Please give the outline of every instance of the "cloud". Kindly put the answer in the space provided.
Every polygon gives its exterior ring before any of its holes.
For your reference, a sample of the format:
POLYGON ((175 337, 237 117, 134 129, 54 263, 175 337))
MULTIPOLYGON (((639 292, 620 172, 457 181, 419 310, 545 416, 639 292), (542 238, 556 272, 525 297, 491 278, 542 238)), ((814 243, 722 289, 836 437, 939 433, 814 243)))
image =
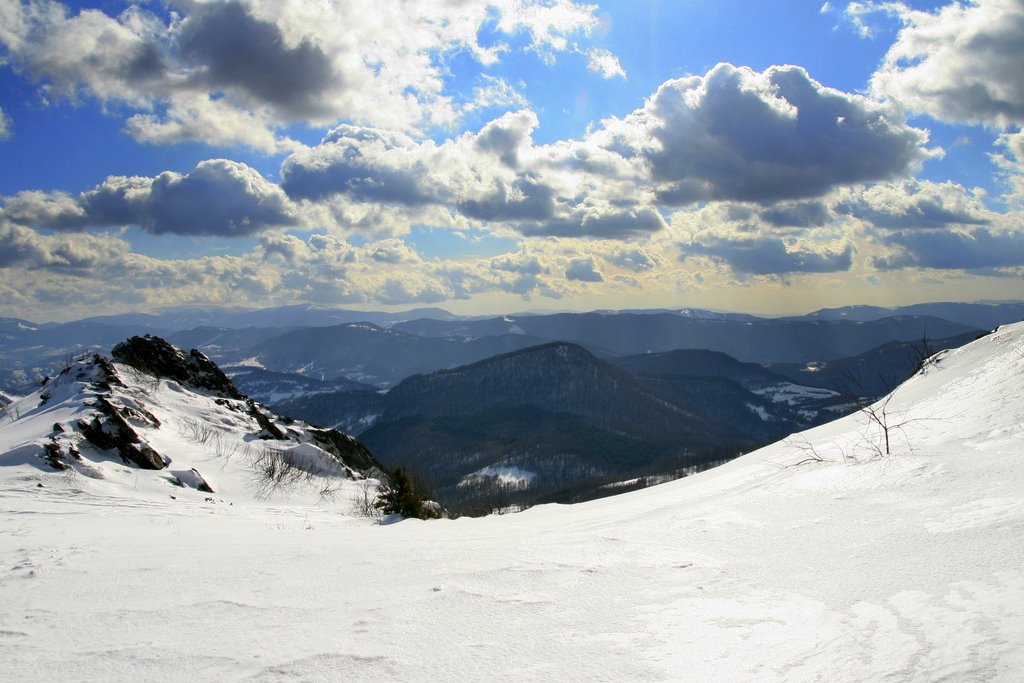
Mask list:
POLYGON ((376 301, 388 305, 438 303, 450 299, 450 291, 436 283, 413 279, 408 277, 397 276, 386 279, 375 294, 376 301))
POLYGON ((785 202, 774 205, 760 212, 760 217, 769 224, 778 227, 787 227, 806 228, 817 227, 825 225, 833 219, 833 215, 826 203, 818 201, 808 202, 785 202))
POLYGON ((655 208, 641 204, 650 194, 631 181, 613 177, 622 170, 615 162, 602 164, 610 153, 578 143, 535 146, 531 135, 539 123, 535 114, 529 110, 507 113, 483 126, 477 134, 469 133, 438 143, 431 140, 418 141, 402 132, 346 125, 337 126, 317 146, 291 154, 281 165, 282 188, 294 199, 317 201, 339 197, 361 202, 421 209, 431 206, 442 207, 465 220, 504 224, 526 235, 589 236, 619 239, 662 229, 665 223, 655 208))
POLYGON ((220 159, 201 161, 192 172, 183 176, 165 171, 154 179, 141 226, 154 233, 217 235, 231 237, 256 233, 269 228, 291 225, 296 221, 283 192, 275 185, 267 181, 255 170, 241 163, 220 159))
POLYGON ((335 194, 345 194, 357 200, 416 205, 440 201, 429 179, 436 172, 428 165, 434 145, 430 142, 419 144, 410 137, 400 132, 342 124, 334 129, 314 148, 297 152, 284 161, 281 169, 282 187, 290 197, 302 199, 320 199, 335 194))
MULTIPOLYGON (((511 48, 504 43, 481 46, 478 37, 484 27, 500 36, 529 34, 529 48, 551 61, 560 53, 578 49, 569 37, 585 37, 596 23, 595 7, 566 0, 421 0, 413 4, 398 0, 379 0, 370 13, 359 3, 310 3, 269 0, 181 0, 167 16, 139 3, 114 16, 92 8, 74 13, 55 0, 7 1, 0 5, 0 42, 13 66, 38 84, 43 100, 94 98, 103 104, 125 105, 136 110, 127 117, 126 131, 141 141, 165 145, 191 139, 218 145, 246 144, 268 152, 278 146, 266 140, 293 123, 324 125, 340 121, 410 131, 453 124, 460 116, 447 85, 449 55, 464 54, 487 66, 511 48)), ((521 106, 523 97, 502 79, 486 77, 473 106, 521 106)), ((108 114, 123 110, 107 107, 108 114)))
POLYGON ((201 161, 189 174, 165 172, 153 178, 113 176, 95 188, 74 197, 61 193, 22 192, 5 199, 2 216, 16 223, 57 230, 75 230, 136 225, 153 234, 211 235, 231 237, 253 234, 272 228, 293 225, 296 221, 295 211, 281 189, 244 164, 222 159, 201 161))
POLYGON ((419 141, 399 131, 342 124, 331 130, 317 146, 294 153, 283 162, 281 170, 282 187, 292 198, 318 199, 341 194, 356 200, 413 206, 428 204, 464 205, 467 213, 477 217, 495 219, 501 206, 508 205, 511 217, 538 216, 538 208, 527 208, 530 204, 544 201, 538 196, 545 192, 533 174, 516 172, 523 156, 532 148, 531 134, 539 123, 533 111, 507 113, 485 125, 477 135, 467 134, 439 143, 429 140, 419 141))
POLYGON ((330 56, 307 35, 290 45, 281 28, 273 21, 257 18, 240 2, 192 5, 176 36, 179 53, 192 68, 187 79, 207 93, 227 89, 257 105, 268 105, 281 113, 282 120, 329 120, 336 116, 330 94, 346 85, 344 76, 336 69, 330 56))
POLYGON ((295 150, 298 146, 288 138, 281 138, 273 129, 273 119, 267 112, 245 110, 231 105, 223 99, 216 99, 204 93, 172 93, 169 98, 169 103, 161 114, 141 113, 130 116, 125 122, 125 132, 139 142, 158 145, 168 145, 196 141, 215 146, 220 145, 227 146, 244 145, 266 153, 295 150))
POLYGON ((42 235, 29 228, 0 221, 0 268, 87 270, 122 259, 129 251, 128 244, 119 238, 107 235, 42 235))
POLYGON ((673 206, 699 201, 742 201, 763 206, 762 218, 775 226, 801 228, 823 225, 833 217, 823 202, 799 201, 828 195, 837 189, 904 175, 935 152, 925 148, 927 133, 892 119, 893 112, 865 98, 825 88, 798 67, 774 67, 762 73, 721 64, 703 76, 665 82, 644 107, 623 118, 609 118, 582 139, 539 145, 532 140, 538 117, 529 110, 506 113, 474 132, 437 142, 398 131, 342 124, 330 132, 319 145, 293 153, 281 166, 282 187, 293 199, 317 201, 338 197, 358 202, 413 208, 440 207, 465 220, 505 224, 524 235, 624 239, 657 232, 666 227, 659 204, 673 206))
POLYGON ((597 5, 582 5, 570 0, 545 0, 538 2, 519 0, 492 0, 491 4, 497 7, 500 15, 497 25, 498 29, 510 35, 523 31, 529 33, 531 38, 531 48, 549 61, 553 58, 554 53, 569 50, 569 36, 578 33, 588 34, 597 25, 598 21, 595 15, 597 5))
POLYGON ((590 50, 586 53, 588 58, 588 69, 606 79, 618 77, 626 79, 626 73, 616 56, 606 49, 600 48, 595 48, 590 50))
POLYGON ((620 209, 616 207, 599 205, 594 207, 582 205, 566 217, 533 223, 520 223, 516 226, 519 231, 529 236, 590 237, 605 239, 625 239, 656 232, 662 229, 665 224, 659 212, 651 208, 644 207, 620 209))
POLYGON ((896 183, 882 183, 846 194, 836 205, 836 211, 863 220, 876 227, 896 230, 937 228, 952 225, 982 225, 991 222, 993 214, 987 210, 978 198, 970 195, 963 187, 950 181, 942 183, 915 180, 896 183))
POLYGON ((1005 150, 1005 153, 997 153, 992 155, 992 159, 1000 169, 1007 186, 1005 198, 1009 203, 1024 208, 1024 130, 1016 133, 1004 133, 997 138, 996 145, 1005 150))
POLYGON ((565 275, 568 280, 572 280, 586 282, 604 282, 604 277, 597 269, 593 257, 591 257, 586 259, 575 259, 571 261, 565 271, 565 275))
POLYGON ((379 263, 393 264, 412 263, 420 261, 419 256, 410 247, 400 240, 391 238, 376 243, 368 253, 370 258, 379 263))
POLYGON ((10 138, 13 134, 11 121, 1 107, 0 109, 0 141, 10 138))
POLYGON ((704 243, 697 242, 685 247, 684 259, 694 255, 704 255, 715 261, 725 263, 735 272, 756 275, 778 275, 790 273, 826 273, 850 270, 852 263, 852 246, 848 245, 840 251, 828 250, 818 251, 799 249, 788 250, 784 241, 778 238, 765 237, 746 239, 714 239, 704 243))
POLYGON ((508 113, 497 119, 488 122, 474 139, 474 147, 478 150, 495 154, 504 165, 512 169, 518 169, 520 165, 520 158, 532 145, 532 133, 539 126, 539 121, 535 113, 528 109, 516 112, 508 113))
POLYGON ((338 125, 315 147, 297 150, 281 164, 282 187, 292 199, 320 202, 340 197, 350 201, 408 208, 444 207, 453 217, 488 223, 502 223, 527 236, 590 237, 622 239, 660 231, 665 225, 658 205, 677 206, 699 201, 741 201, 764 206, 762 219, 780 227, 813 227, 832 218, 822 203, 795 201, 828 196, 835 189, 903 176, 937 151, 926 149, 927 133, 902 123, 895 112, 864 97, 825 88, 799 67, 773 67, 761 73, 721 63, 704 76, 666 81, 643 107, 625 117, 608 119, 581 139, 537 145, 532 138, 539 119, 529 110, 506 113, 478 130, 439 142, 394 130, 346 124, 338 125))
POLYGON ((461 213, 473 219, 485 221, 546 221, 554 217, 556 210, 554 190, 545 184, 535 176, 521 176, 507 184, 498 182, 493 193, 479 199, 469 199, 459 202, 458 208, 461 213))
POLYGON ((885 245, 896 249, 894 254, 873 259, 875 267, 884 270, 898 269, 911 267, 950 270, 997 269, 1024 265, 1024 232, 1018 231, 999 232, 985 228, 979 228, 970 232, 957 230, 904 231, 886 236, 883 241, 885 245))
POLYGON ((33 79, 44 84, 43 93, 48 97, 75 99, 85 93, 103 100, 113 100, 142 105, 152 91, 168 74, 157 42, 150 39, 155 20, 145 11, 133 6, 115 18, 94 9, 84 9, 76 16, 68 16, 67 7, 48 0, 36 0, 31 2, 5 3, 0 40, 7 48, 11 61, 25 69, 33 79))
POLYGON ((649 271, 660 265, 660 260, 657 256, 642 249, 626 249, 618 250, 605 256, 606 260, 615 265, 621 268, 635 272, 649 271))
POLYGON ((483 85, 476 87, 473 92, 473 99, 463 107, 466 112, 485 108, 500 107, 520 109, 528 106, 528 101, 524 95, 504 79, 499 77, 481 74, 483 85))
POLYGON ((866 98, 830 89, 811 79, 804 69, 792 66, 772 67, 758 74, 749 68, 720 64, 703 76, 666 81, 643 108, 622 119, 605 121, 605 130, 596 133, 604 146, 626 155, 637 155, 648 161, 661 201, 671 205, 710 200, 738 200, 764 203, 821 196, 836 187, 905 175, 932 153, 924 148, 928 134, 893 119, 892 112, 866 98))
POLYGON ((898 4, 865 4, 865 10, 896 11, 905 25, 871 80, 871 90, 875 95, 892 98, 913 111, 928 114, 943 121, 984 124, 1001 127, 1024 124, 1024 72, 1021 68, 1020 56, 1024 50, 1024 5, 1018 0, 975 0, 968 3, 951 3, 933 12, 915 11, 898 4))

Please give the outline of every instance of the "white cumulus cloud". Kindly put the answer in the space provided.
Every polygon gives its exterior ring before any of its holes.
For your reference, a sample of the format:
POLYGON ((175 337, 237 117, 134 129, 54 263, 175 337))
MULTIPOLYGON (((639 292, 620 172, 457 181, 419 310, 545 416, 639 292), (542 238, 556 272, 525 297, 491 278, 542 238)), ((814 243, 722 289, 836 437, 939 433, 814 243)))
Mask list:
POLYGON ((897 13, 905 25, 871 81, 871 91, 876 95, 894 99, 911 110, 951 122, 976 123, 1002 127, 1024 124, 1024 71, 1021 67, 1021 56, 1024 52, 1024 4, 1019 0, 975 0, 967 3, 952 3, 933 12, 917 11, 892 3, 865 6, 897 13))
POLYGON ((605 48, 595 48, 588 51, 587 55, 589 59, 588 66, 589 70, 598 74, 606 79, 618 77, 625 79, 626 73, 616 56, 605 48))

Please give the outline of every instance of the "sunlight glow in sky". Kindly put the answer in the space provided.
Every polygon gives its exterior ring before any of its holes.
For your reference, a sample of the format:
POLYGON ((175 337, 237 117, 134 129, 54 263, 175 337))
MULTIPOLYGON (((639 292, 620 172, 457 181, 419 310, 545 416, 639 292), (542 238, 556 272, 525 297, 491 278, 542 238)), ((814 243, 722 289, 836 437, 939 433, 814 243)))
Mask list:
POLYGON ((613 0, 591 4, 566 0, 401 0, 310 2, 299 0, 174 0, 163 2, 0 0, 0 315, 53 320, 185 304, 264 306, 307 303, 381 309, 436 305, 461 313, 686 306, 763 313, 801 313, 825 306, 1024 298, 1024 0, 956 2, 803 2, 613 0))

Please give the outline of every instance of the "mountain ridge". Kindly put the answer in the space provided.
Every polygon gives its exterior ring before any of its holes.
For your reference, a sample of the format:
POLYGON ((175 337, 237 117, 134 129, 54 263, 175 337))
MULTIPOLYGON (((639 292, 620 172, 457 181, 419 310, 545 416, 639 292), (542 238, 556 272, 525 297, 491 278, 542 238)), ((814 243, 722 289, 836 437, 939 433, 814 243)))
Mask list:
POLYGON ((157 336, 133 337, 113 347, 110 358, 96 353, 69 361, 58 375, 48 379, 35 393, 15 400, 7 409, 7 419, 0 423, 0 465, 31 464, 35 467, 106 482, 113 491, 128 486, 131 479, 151 495, 178 498, 182 488, 204 494, 213 492, 243 502, 317 485, 324 491, 354 486, 357 480, 389 481, 385 469, 362 443, 349 436, 279 416, 243 395, 211 360, 196 350, 186 353, 157 336))

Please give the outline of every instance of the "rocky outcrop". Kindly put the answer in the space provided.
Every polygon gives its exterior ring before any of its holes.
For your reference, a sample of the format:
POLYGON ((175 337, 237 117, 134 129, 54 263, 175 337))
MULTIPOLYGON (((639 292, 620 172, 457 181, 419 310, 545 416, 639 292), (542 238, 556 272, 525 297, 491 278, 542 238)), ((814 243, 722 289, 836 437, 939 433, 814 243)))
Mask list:
POLYGON ((321 429, 309 427, 308 432, 317 446, 334 456, 347 468, 363 473, 368 476, 387 481, 388 476, 381 465, 363 443, 352 437, 332 429, 321 429))
POLYGON ((386 484, 389 480, 384 468, 360 441, 340 432, 313 428, 308 425, 277 414, 240 393, 218 366, 198 351, 185 352, 159 337, 147 336, 130 338, 112 349, 114 362, 100 355, 79 358, 37 392, 42 406, 54 401, 75 405, 75 420, 45 424, 50 433, 40 442, 42 459, 56 471, 73 467, 91 477, 104 478, 103 470, 87 462, 95 450, 98 461, 119 457, 122 463, 146 470, 165 470, 164 481, 209 494, 215 490, 213 483, 193 467, 182 467, 194 453, 179 458, 173 445, 176 440, 159 437, 155 432, 167 428, 194 442, 195 449, 226 460, 237 451, 255 455, 240 458, 244 466, 258 468, 256 461, 263 452, 275 468, 283 462, 300 473, 338 475, 354 479, 373 477, 386 484), (259 447, 252 442, 252 437, 273 442, 259 447), (163 444, 159 453, 151 444, 163 444), (84 446, 85 459, 77 446, 84 446))
POLYGON ((115 346, 111 352, 114 360, 156 377, 173 379, 190 388, 206 390, 227 398, 238 399, 246 399, 217 365, 201 352, 194 349, 187 354, 160 337, 146 335, 141 337, 135 336, 115 346))
MULTIPOLYGON (((90 443, 101 449, 116 449, 125 463, 132 463, 143 469, 158 470, 167 466, 164 458, 140 438, 122 413, 126 411, 133 417, 142 413, 126 408, 119 409, 105 397, 99 396, 96 402, 98 414, 91 421, 79 420, 78 428, 90 443)), ((159 426, 158 422, 153 426, 159 426)))

